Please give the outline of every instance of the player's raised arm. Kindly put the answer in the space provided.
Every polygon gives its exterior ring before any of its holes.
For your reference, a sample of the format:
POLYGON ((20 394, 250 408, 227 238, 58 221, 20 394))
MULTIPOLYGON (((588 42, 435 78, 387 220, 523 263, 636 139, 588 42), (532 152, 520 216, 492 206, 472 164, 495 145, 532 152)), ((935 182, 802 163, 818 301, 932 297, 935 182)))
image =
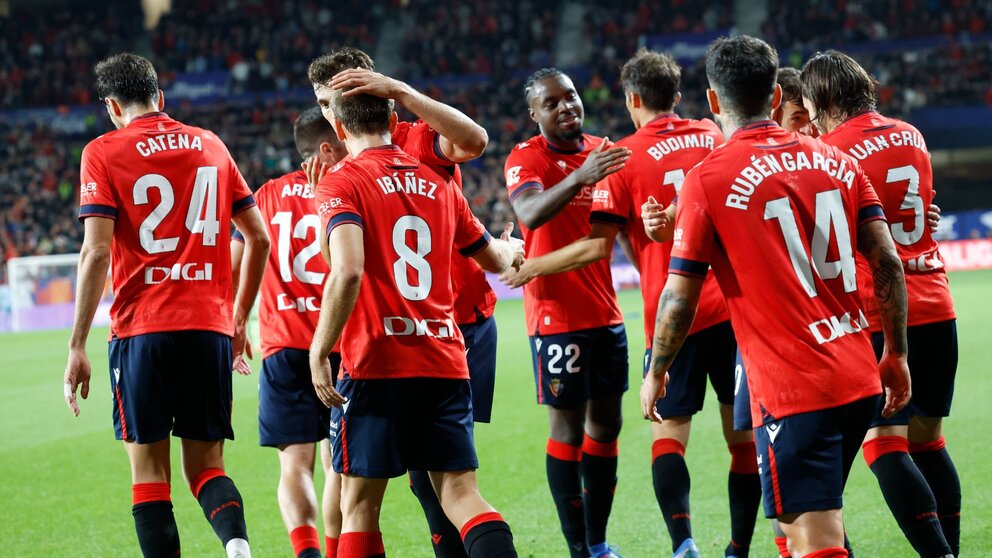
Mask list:
POLYGON ((629 158, 630 150, 624 147, 607 147, 609 142, 607 137, 599 146, 592 150, 583 164, 559 183, 550 188, 542 189, 529 189, 521 192, 510 201, 514 211, 521 223, 531 229, 535 229, 545 224, 567 206, 582 187, 594 185, 609 175, 621 169, 629 158))
POLYGON ((309 353, 312 379, 317 395, 326 406, 339 406, 346 401, 334 388, 328 358, 356 304, 363 279, 365 258, 362 226, 351 223, 334 226, 327 241, 329 248, 330 260, 334 262, 323 290, 320 315, 309 353))
POLYGON ((453 163, 465 162, 479 157, 484 151, 488 143, 487 132, 461 111, 424 95, 406 83, 367 69, 354 68, 343 71, 334 76, 330 83, 332 89, 349 89, 342 95, 349 96, 361 94, 369 94, 379 97, 393 99, 422 120, 439 134, 438 146, 443 156, 453 163))
POLYGON ((64 378, 64 393, 68 406, 75 416, 79 416, 79 408, 76 396, 77 386, 81 387, 81 395, 84 400, 88 395, 91 370, 86 351, 86 343, 93 319, 106 284, 107 275, 110 264, 110 249, 115 222, 112 218, 90 217, 84 221, 84 238, 79 259, 74 320, 68 346, 69 352, 64 378))
POLYGON ((888 417, 902 409, 910 401, 911 391, 908 363, 907 320, 908 302, 903 267, 886 221, 879 219, 860 224, 858 231, 858 249, 871 266, 875 297, 879 305, 885 342, 885 348, 879 363, 879 371, 886 390, 886 401, 883 415, 888 417))
POLYGON ((258 208, 253 206, 235 215, 233 219, 238 230, 244 238, 244 253, 240 270, 234 309, 235 335, 232 344, 235 370, 243 374, 247 374, 251 371, 243 359, 243 352, 249 347, 247 341, 247 320, 259 290, 270 248, 270 242, 264 221, 258 208))
POLYGON ((525 285, 536 277, 570 271, 581 268, 600 260, 610 257, 619 229, 614 226, 594 223, 589 235, 559 249, 544 255, 528 259, 515 271, 507 271, 499 277, 508 287, 515 288, 525 285))

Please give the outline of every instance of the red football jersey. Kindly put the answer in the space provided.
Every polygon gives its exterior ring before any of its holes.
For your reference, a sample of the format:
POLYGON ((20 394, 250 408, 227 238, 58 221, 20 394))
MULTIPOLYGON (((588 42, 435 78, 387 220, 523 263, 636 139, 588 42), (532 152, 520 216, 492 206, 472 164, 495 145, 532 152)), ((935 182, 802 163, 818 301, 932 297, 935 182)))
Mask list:
MULTIPOLYGON (((616 144, 631 149, 631 156, 624 168, 608 177, 597 185, 593 195, 591 222, 616 225, 625 229, 641 272, 641 288, 644 305, 644 323, 647 347, 651 346, 659 297, 667 279, 672 242, 656 243, 645 234, 640 209, 650 195, 666 207, 675 200, 687 172, 724 141, 722 133, 712 120, 683 119, 674 114, 667 114, 658 117, 616 144)), ((730 315, 713 273, 708 273, 690 334, 728 320, 730 315)))
POLYGON ((747 373, 756 424, 762 424, 761 408, 777 418, 841 405, 882 392, 880 378, 858 292, 854 255, 859 225, 885 216, 870 183, 854 159, 815 139, 782 129, 770 119, 741 129, 687 175, 680 194, 670 272, 700 277, 711 264, 726 299, 747 373))
POLYGON ((308 350, 318 321, 323 285, 328 269, 320 251, 320 219, 314 211, 314 193, 303 171, 296 171, 264 183, 255 193, 255 199, 266 223, 272 246, 261 284, 259 314, 261 346, 264 358, 284 348, 308 350))
MULTIPOLYGON (((622 317, 615 296, 609 262, 602 260, 577 270, 536 278, 524 286, 524 302, 528 335, 547 335, 622 324, 622 317)), ((548 143, 544 137, 539 135, 515 146, 505 161, 505 175, 511 201, 526 190, 552 188, 581 166, 591 151, 601 143, 604 139, 586 134, 579 149, 572 151, 562 150, 548 143)), ((585 186, 562 211, 538 229, 532 230, 520 223, 520 229, 526 244, 526 257, 535 257, 549 253, 588 235, 590 231, 589 215, 591 211, 594 186, 585 186)))
MULTIPOLYGON (((926 220, 926 210, 932 204, 934 196, 931 162, 924 139, 917 129, 907 123, 872 112, 866 112, 847 120, 830 133, 820 137, 821 141, 839 148, 856 158, 873 185, 882 204, 898 252, 904 266, 908 296, 908 325, 920 325, 954 319, 955 313, 943 261, 926 220)), ((859 288, 872 331, 881 331, 881 319, 874 291, 870 268, 864 258, 858 256, 859 288)))
POLYGON ((210 131, 182 124, 163 113, 151 113, 134 119, 127 127, 99 137, 88 144, 82 153, 79 219, 96 216, 115 219, 112 247, 112 273, 115 298, 111 308, 112 336, 128 337, 146 333, 182 330, 205 330, 234 335, 231 292, 230 245, 227 232, 232 216, 256 204, 250 191, 223 142, 210 131))
POLYGON ((444 177, 394 145, 366 149, 354 159, 341 162, 322 178, 316 192, 316 201, 326 235, 335 227, 346 223, 360 225, 364 231, 365 269, 357 303, 342 333, 341 348, 343 369, 354 379, 379 379, 413 377, 468 379, 464 342, 453 316, 453 295, 449 278, 453 245, 463 258, 476 254, 488 245, 490 237, 471 211, 460 191, 444 177))
MULTIPOLYGON (((453 255, 451 266, 451 281, 455 296, 454 311, 456 324, 473 324, 480 318, 487 318, 493 315, 496 302, 496 295, 486 277, 484 270, 473 260, 453 255)), ((436 170, 449 174, 461 190, 462 184, 462 176, 459 166, 447 159, 441 151, 439 141, 440 135, 421 120, 414 122, 399 122, 392 135, 392 142, 412 156, 429 165, 436 170)))

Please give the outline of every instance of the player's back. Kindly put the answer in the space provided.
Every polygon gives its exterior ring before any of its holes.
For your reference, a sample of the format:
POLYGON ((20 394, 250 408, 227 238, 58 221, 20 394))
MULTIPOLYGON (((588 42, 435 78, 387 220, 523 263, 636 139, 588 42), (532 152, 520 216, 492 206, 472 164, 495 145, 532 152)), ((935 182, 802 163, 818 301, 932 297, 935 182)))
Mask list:
MULTIPOLYGON (((910 124, 872 112, 866 112, 849 119, 821 138, 825 143, 836 146, 856 159, 871 182, 881 202, 900 258, 903 262, 909 299, 908 325, 917 325, 953 319, 955 315, 943 263, 938 247, 926 222, 926 212, 934 197, 932 170, 929 153, 922 135, 910 124)), ((872 293, 871 271, 864 258, 858 257, 859 283, 872 331, 881 331, 879 312, 872 293)))
MULTIPOLYGON (((665 285, 672 247, 672 242, 655 242, 646 236, 639 209, 651 196, 663 207, 675 202, 686 174, 725 140, 717 125, 709 119, 700 120, 684 119, 673 113, 658 116, 616 144, 631 149, 631 155, 624 168, 608 177, 604 183, 597 186, 590 219, 595 222, 611 222, 614 218, 605 212, 615 213, 621 211, 626 214, 624 226, 641 270, 641 290, 644 303, 646 343, 650 346, 653 335, 659 296, 665 285)), ((691 333, 698 331, 730 319, 724 299, 714 276, 710 273, 706 279, 691 333)))
POLYGON ((127 337, 144 333, 180 330, 207 330, 233 335, 233 323, 231 293, 230 246, 226 235, 232 215, 254 205, 253 197, 221 140, 211 132, 183 124, 162 113, 152 113, 134 119, 127 127, 96 138, 83 150, 80 216, 102 215, 116 219, 112 249, 113 280, 115 299, 111 310, 114 336, 127 337))
POLYGON ((319 316, 322 286, 329 268, 320 253, 321 220, 315 211, 313 189, 302 171, 296 171, 267 182, 256 191, 255 198, 259 209, 267 225, 272 247, 262 281, 259 316, 261 344, 264 358, 283 348, 309 349, 319 316))
POLYGON ((358 301, 342 334, 342 361, 344 370, 354 379, 371 379, 411 377, 468 378, 463 339, 455 323, 452 310, 454 297, 449 278, 453 245, 467 256, 486 248, 489 236, 473 216, 461 192, 444 177, 393 145, 367 149, 353 159, 340 163, 322 179, 317 191, 318 211, 326 225, 325 232, 345 223, 360 225, 364 232, 365 268, 358 301))
MULTIPOLYGON (((524 300, 528 334, 547 335, 619 324, 623 322, 616 300, 608 261, 602 260, 574 271, 538 277, 524 286, 524 300)), ((558 184, 583 164, 591 151, 601 144, 604 139, 586 134, 579 149, 568 151, 557 148, 540 135, 516 145, 506 160, 505 173, 511 201, 527 189, 549 189, 558 184)), ((594 186, 584 186, 560 212, 539 228, 532 229, 521 223, 520 227, 526 246, 526 257, 540 256, 561 248, 589 234, 590 230, 589 216, 591 211, 594 186)))
MULTIPOLYGON (((496 302, 496 296, 486 277, 485 273, 474 260, 453 256, 451 267, 451 275, 452 287, 455 294, 454 311, 456 323, 464 325, 474 323, 480 318, 492 316, 496 302)), ((462 174, 459 166, 446 159, 440 148, 439 141, 440 135, 423 121, 419 120, 415 122, 399 122, 391 135, 392 141, 408 154, 429 165, 443 176, 447 174, 460 190, 462 189, 462 174)))
POLYGON ((880 392, 880 383, 857 288, 855 257, 858 225, 883 216, 871 186, 854 160, 836 149, 800 134, 785 131, 769 120, 743 128, 689 174, 681 192, 671 271, 696 275, 706 268, 698 262, 710 261, 726 297, 755 400, 775 417, 841 405, 880 392), (697 238, 716 238, 711 245, 697 244, 697 238))

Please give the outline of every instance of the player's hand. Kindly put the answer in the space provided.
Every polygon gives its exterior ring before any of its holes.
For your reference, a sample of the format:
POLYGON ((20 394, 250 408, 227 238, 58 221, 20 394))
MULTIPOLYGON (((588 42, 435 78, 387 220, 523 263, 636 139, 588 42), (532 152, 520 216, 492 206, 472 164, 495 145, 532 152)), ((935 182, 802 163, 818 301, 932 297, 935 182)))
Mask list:
POLYGON ((932 233, 936 233, 939 228, 939 224, 941 217, 941 208, 935 204, 931 204, 927 211, 927 223, 932 233))
POLYGON ((585 162, 574 173, 576 179, 580 184, 594 185, 607 176, 622 169, 630 156, 630 150, 625 147, 610 147, 609 139, 605 138, 603 142, 591 151, 585 162))
POLYGON ((64 395, 67 405, 74 416, 78 416, 80 412, 76 395, 77 387, 80 387, 80 394, 83 399, 88 398, 89 387, 89 383, 91 375, 91 367, 84 349, 69 349, 68 358, 64 376, 64 395))
POLYGON ((307 176, 308 184, 315 189, 320 180, 327 171, 327 167, 326 163, 320 162, 317 157, 313 156, 306 159, 301 165, 301 167, 307 176))
POLYGON ((332 371, 330 363, 328 358, 321 359, 311 358, 310 365, 313 385, 316 393, 324 405, 328 407, 337 406, 339 407, 348 401, 333 387, 332 371))
POLYGON ((500 236, 500 240, 509 243, 510 248, 513 255, 513 261, 511 264, 512 269, 519 270, 525 261, 525 244, 523 240, 518 238, 512 237, 512 233, 514 229, 514 222, 508 222, 504 227, 504 231, 500 236))
POLYGON ((653 235, 669 226, 669 222, 665 206, 659 204, 653 196, 649 196, 647 201, 641 207, 641 217, 645 229, 645 233, 653 239, 653 235))
POLYGON ((234 371, 241 375, 247 376, 251 374, 251 368, 243 357, 246 353, 250 360, 253 356, 252 351, 247 338, 247 328, 245 324, 235 326, 235 334, 232 340, 232 345, 233 365, 234 371))
POLYGON ((367 94, 382 98, 395 99, 403 93, 407 87, 405 83, 376 72, 365 69, 359 69, 355 68, 342 71, 335 75, 330 82, 330 86, 334 90, 349 89, 341 94, 345 97, 363 94, 367 94))
POLYGON ((885 405, 882 412, 883 417, 888 418, 904 408, 910 401, 912 394, 910 374, 906 355, 890 353, 886 346, 879 364, 879 371, 885 391, 885 405))
POLYGON ((650 372, 645 377, 641 387, 640 394, 642 413, 643 417, 653 422, 661 423, 663 419, 658 413, 656 407, 657 401, 665 397, 667 384, 669 380, 669 374, 666 372, 660 376, 650 372))
POLYGON ((499 277, 500 281, 509 288, 518 288, 524 286, 538 276, 533 269, 533 265, 531 260, 526 260, 517 268, 510 268, 503 272, 499 277))

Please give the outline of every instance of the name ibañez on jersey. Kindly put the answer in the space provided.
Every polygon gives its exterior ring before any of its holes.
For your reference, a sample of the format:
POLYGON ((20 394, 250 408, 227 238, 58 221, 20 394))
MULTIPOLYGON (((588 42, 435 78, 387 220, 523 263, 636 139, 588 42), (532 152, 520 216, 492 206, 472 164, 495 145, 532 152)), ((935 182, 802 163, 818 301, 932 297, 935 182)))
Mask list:
POLYGON ((419 176, 414 171, 409 171, 402 174, 396 173, 379 177, 376 181, 384 194, 404 193, 412 195, 419 195, 434 200, 436 191, 438 187, 437 184, 419 176))

